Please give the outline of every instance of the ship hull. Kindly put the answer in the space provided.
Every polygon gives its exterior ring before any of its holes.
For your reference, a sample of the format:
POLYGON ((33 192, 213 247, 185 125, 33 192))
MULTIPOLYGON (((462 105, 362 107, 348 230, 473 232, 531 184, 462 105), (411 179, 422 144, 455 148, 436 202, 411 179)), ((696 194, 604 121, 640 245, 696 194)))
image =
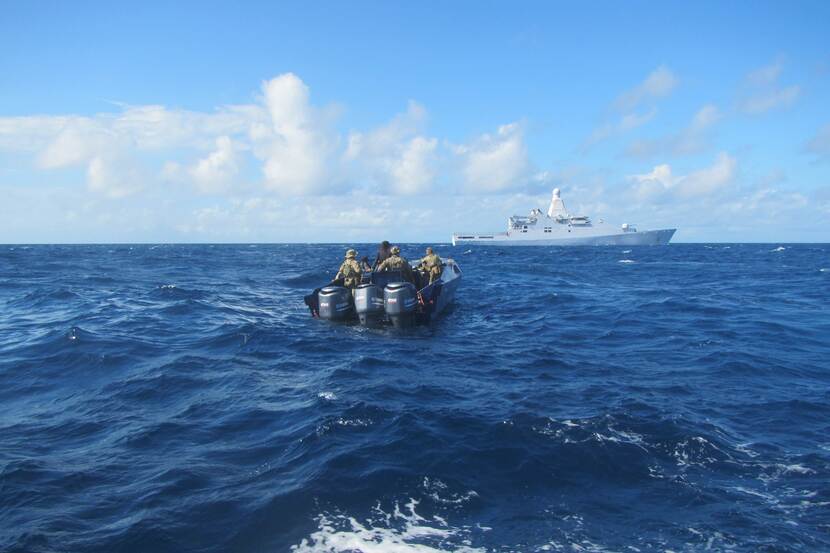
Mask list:
POLYGON ((527 234, 515 236, 504 234, 486 235, 492 238, 471 237, 454 235, 452 241, 454 245, 499 246, 630 246, 663 245, 668 244, 676 231, 676 229, 653 230, 602 235, 557 237, 538 237, 527 234))

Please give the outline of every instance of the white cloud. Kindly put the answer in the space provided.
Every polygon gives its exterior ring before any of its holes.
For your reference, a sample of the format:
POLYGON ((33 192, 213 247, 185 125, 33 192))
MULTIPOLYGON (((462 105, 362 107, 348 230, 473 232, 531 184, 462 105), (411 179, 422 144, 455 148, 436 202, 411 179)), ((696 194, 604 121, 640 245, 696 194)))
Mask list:
POLYGON ((622 111, 627 111, 631 110, 644 101, 650 100, 667 96, 672 92, 679 82, 677 78, 671 70, 664 65, 661 65, 647 76, 644 81, 631 90, 625 93, 618 98, 615 105, 622 111))
POLYGON ((142 188, 143 178, 141 170, 133 165, 129 160, 114 158, 107 159, 98 155, 89 160, 87 171, 87 185, 90 190, 104 195, 111 198, 121 198, 135 193, 142 188))
POLYGON ((761 114, 776 108, 782 107, 789 107, 795 102, 800 95, 801 89, 798 85, 794 85, 784 88, 772 90, 746 98, 742 103, 742 107, 745 112, 752 114, 761 114))
POLYGON ((706 104, 694 116, 689 128, 694 132, 703 132, 715 124, 721 118, 721 114, 717 107, 711 104, 706 104))
POLYGON ((393 178, 394 188, 398 193, 407 194, 415 194, 427 190, 435 176, 430 164, 435 152, 437 144, 437 139, 428 139, 419 136, 414 138, 407 143, 403 149, 400 158, 394 161, 390 172, 393 178))
POLYGON ((677 182, 678 194, 683 197, 702 196, 709 195, 721 189, 732 182, 736 174, 737 168, 737 160, 724 152, 721 152, 712 166, 696 171, 681 179, 677 182))
POLYGON ((668 96, 678 84, 678 80, 672 71, 665 66, 660 66, 653 71, 637 86, 618 97, 614 103, 617 114, 613 117, 617 121, 608 121, 597 127, 583 143, 580 149, 584 151, 595 145, 614 136, 628 132, 640 127, 652 120, 657 115, 657 108, 653 105, 644 111, 640 106, 645 103, 651 103, 660 98, 668 96))
POLYGON ((204 193, 218 193, 226 190, 238 174, 238 165, 236 148, 232 140, 226 135, 216 138, 216 149, 206 157, 199 160, 188 171, 198 189, 204 193))
POLYGON ((783 57, 779 56, 769 64, 752 71, 747 76, 747 80, 751 85, 762 86, 774 84, 778 79, 783 69, 784 63, 783 57))
POLYGON ((425 137, 423 131, 427 115, 425 108, 414 101, 410 101, 406 112, 395 116, 389 123, 366 133, 352 132, 349 136, 346 150, 343 155, 344 162, 351 166, 354 178, 358 179, 361 171, 368 174, 376 191, 385 191, 400 194, 415 194, 428 190, 433 184, 436 174, 438 139, 425 137))
POLYGON ((269 118, 265 126, 259 121, 253 126, 254 152, 264 163, 264 172, 266 184, 270 189, 291 194, 300 194, 323 191, 331 179, 330 162, 335 153, 336 139, 326 128, 325 122, 310 104, 308 87, 294 74, 287 73, 262 84, 265 105, 269 118))
POLYGON ((666 164, 656 165, 650 173, 630 175, 627 179, 635 185, 633 191, 640 200, 659 199, 667 194, 682 198, 702 197, 709 196, 721 190, 732 182, 736 175, 737 167, 737 161, 726 153, 722 151, 717 157, 712 165, 685 175, 675 175, 670 165, 666 164))
POLYGON ((469 144, 456 147, 455 152, 461 160, 463 181, 468 190, 478 192, 492 192, 505 190, 525 184, 529 176, 530 165, 526 148, 524 143, 523 130, 519 122, 500 126, 496 135, 484 134, 469 144))
POLYGON ((643 125, 649 121, 657 114, 657 108, 653 108, 644 113, 631 113, 623 116, 620 121, 618 127, 620 131, 627 131, 632 130, 643 125))
POLYGON ((801 94, 801 87, 797 85, 782 86, 778 83, 784 67, 783 58, 779 57, 771 63, 749 73, 745 80, 746 84, 744 93, 739 103, 741 110, 749 114, 755 115, 762 114, 777 108, 787 108, 794 104, 801 94))
POLYGON ((706 104, 697 111, 688 125, 680 132, 649 140, 645 139, 632 142, 626 149, 625 153, 630 156, 637 157, 652 157, 658 155, 686 155, 698 153, 708 148, 708 132, 722 117, 720 110, 714 105, 706 104))
POLYGON ((806 146, 806 150, 811 153, 815 154, 820 157, 825 158, 830 157, 830 124, 825 125, 817 131, 816 135, 809 140, 806 146))

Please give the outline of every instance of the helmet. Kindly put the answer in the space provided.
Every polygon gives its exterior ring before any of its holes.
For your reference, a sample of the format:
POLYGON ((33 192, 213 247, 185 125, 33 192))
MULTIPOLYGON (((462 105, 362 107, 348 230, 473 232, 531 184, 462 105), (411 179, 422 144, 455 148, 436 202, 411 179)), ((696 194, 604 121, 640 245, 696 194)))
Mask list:
POLYGON ((394 254, 399 254, 400 252, 400 248, 397 246, 393 246, 391 249, 391 253, 394 254))
POLYGON ((357 253, 354 249, 347 249, 345 257, 348 258, 352 258, 356 257, 357 253))
POLYGON ((433 249, 431 247, 427 247, 426 249, 426 253, 428 254, 432 254, 433 253, 433 249))

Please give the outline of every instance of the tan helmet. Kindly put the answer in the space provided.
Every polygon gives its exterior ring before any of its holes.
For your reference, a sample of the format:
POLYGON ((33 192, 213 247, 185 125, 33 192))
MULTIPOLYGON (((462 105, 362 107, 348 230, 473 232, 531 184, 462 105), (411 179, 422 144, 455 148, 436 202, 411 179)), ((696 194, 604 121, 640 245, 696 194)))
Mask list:
POLYGON ((391 254, 399 254, 400 252, 400 248, 397 246, 393 246, 391 249, 391 254))
POLYGON ((356 257, 357 253, 354 249, 348 249, 345 256, 347 259, 350 258, 354 258, 356 257))
POLYGON ((433 249, 431 247, 427 247, 426 250, 426 254, 431 254, 433 253, 433 249))

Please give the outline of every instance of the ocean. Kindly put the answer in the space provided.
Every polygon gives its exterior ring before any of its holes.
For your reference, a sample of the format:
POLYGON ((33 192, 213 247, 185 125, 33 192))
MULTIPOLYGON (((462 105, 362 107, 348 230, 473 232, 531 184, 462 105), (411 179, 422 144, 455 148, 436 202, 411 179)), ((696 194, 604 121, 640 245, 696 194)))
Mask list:
MULTIPOLYGON (((456 258, 464 274, 452 307, 432 325, 402 332, 332 324, 310 318, 301 298, 334 275, 347 245, 146 245, 0 246, 0 552, 311 552, 766 551, 830 552, 830 245, 675 244, 665 247, 527 248, 435 247, 440 256, 456 258)), ((422 255, 424 245, 406 244, 401 252, 410 259, 422 255)), ((372 258, 374 245, 355 245, 372 258)))

